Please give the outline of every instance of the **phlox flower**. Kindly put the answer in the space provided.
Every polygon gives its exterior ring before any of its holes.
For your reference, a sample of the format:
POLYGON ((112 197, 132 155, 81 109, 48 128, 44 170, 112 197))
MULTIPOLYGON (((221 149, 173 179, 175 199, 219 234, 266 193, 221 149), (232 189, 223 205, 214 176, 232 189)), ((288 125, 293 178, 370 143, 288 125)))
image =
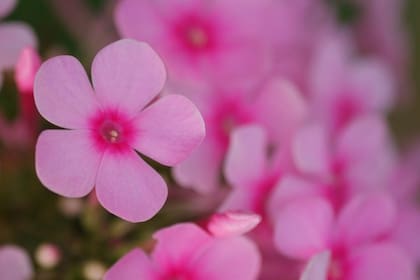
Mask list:
POLYGON ((97 199, 110 212, 131 222, 147 221, 158 212, 167 198, 167 187, 163 178, 139 157, 135 150, 165 165, 172 166, 183 160, 202 140, 205 134, 204 123, 198 110, 187 98, 177 95, 171 95, 155 100, 165 83, 165 69, 163 63, 157 55, 147 44, 125 39, 116 42, 102 49, 95 58, 92 65, 92 75, 93 89, 82 66, 73 56, 61 56, 50 59, 42 65, 36 77, 34 91, 36 106, 43 117, 56 125, 66 128, 65 130, 46 130, 39 137, 36 147, 35 159, 37 175, 45 186, 54 192, 67 197, 81 197, 87 195, 95 185, 97 199))
POLYGON ((0 247, 0 274, 2 279, 13 280, 28 280, 32 279, 33 273, 33 269, 31 261, 26 251, 19 247, 12 245, 5 245, 0 247))
POLYGON ((248 91, 236 90, 210 89, 192 97, 202 113, 206 124, 207 131, 206 138, 198 149, 194 151, 188 159, 174 168, 173 173, 177 182, 183 186, 191 188, 201 193, 207 193, 215 191, 220 184, 220 179, 223 161, 228 150, 231 132, 241 125, 254 124, 259 124, 266 130, 268 143, 278 146, 287 142, 292 130, 306 117, 306 104, 304 99, 290 82, 277 78, 273 78, 257 90, 253 89, 248 91))
POLYGON ((402 279, 406 280, 415 279, 415 269, 412 261, 401 247, 395 242, 387 238, 396 222, 396 207, 390 196, 384 193, 373 193, 355 196, 336 216, 331 204, 325 199, 318 197, 306 197, 288 203, 277 214, 275 221, 275 244, 279 251, 287 256, 304 261, 311 260, 301 279, 306 280, 371 280, 378 279, 391 280, 402 279))
POLYGON ((181 1, 159 0, 124 0, 119 2, 115 14, 116 26, 123 37, 138 39, 149 43, 157 50, 167 64, 170 81, 183 84, 193 84, 200 79, 223 85, 227 82, 232 83, 246 83, 257 80, 261 77, 268 65, 268 57, 265 52, 264 43, 261 39, 261 32, 264 27, 264 17, 270 2, 266 0, 193 0, 181 1))
POLYGON ((346 34, 329 34, 320 39, 310 66, 308 81, 308 89, 312 106, 314 117, 326 123, 331 131, 337 131, 341 129, 354 119, 360 116, 372 113, 376 113, 383 114, 389 111, 393 105, 394 97, 396 91, 395 80, 387 65, 377 58, 371 57, 356 57, 357 54, 352 46, 352 42, 346 34))
MULTIPOLYGON (((3 71, 10 69, 14 67, 23 48, 31 46, 32 47, 36 47, 36 40, 35 36, 30 28, 25 24, 18 22, 9 22, 5 23, 0 23, 0 90, 3 82, 3 71)), ((0 3, 0 19, 8 15, 13 9, 16 4, 16 0, 2 0, 0 3)))
POLYGON ((286 174, 276 187, 270 200, 269 212, 275 214, 278 208, 281 208, 284 203, 301 196, 321 196, 328 199, 337 211, 353 196, 361 192, 368 192, 386 189, 395 164, 395 154, 386 123, 380 116, 372 115, 358 118, 345 127, 338 135, 332 135, 321 123, 313 122, 306 125, 298 130, 292 142, 291 154, 296 168, 296 173, 286 174))
POLYGON ((104 280, 136 280, 140 279, 147 280, 230 280, 235 279, 248 280, 257 279, 260 266, 260 257, 256 246, 249 240, 241 236, 215 237, 210 235, 198 226, 190 223, 182 223, 160 230, 153 235, 157 242, 153 251, 149 256, 139 249, 134 249, 112 266, 105 276, 104 280))

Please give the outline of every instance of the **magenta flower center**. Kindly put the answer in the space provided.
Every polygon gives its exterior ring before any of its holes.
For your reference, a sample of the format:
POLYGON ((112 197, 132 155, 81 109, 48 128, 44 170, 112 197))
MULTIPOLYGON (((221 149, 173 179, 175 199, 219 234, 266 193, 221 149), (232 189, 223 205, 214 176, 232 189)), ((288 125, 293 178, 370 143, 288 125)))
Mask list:
POLYGON ((346 250, 340 246, 333 250, 332 256, 328 270, 328 280, 344 280, 349 271, 348 261, 347 260, 347 255, 348 257, 346 250))
POLYGON ((213 29, 210 23, 203 19, 193 15, 185 17, 177 23, 176 22, 174 31, 177 41, 189 52, 202 52, 210 50, 214 47, 214 42, 213 29))
POLYGON ((132 124, 130 120, 123 114, 115 110, 107 110, 98 112, 92 119, 90 125, 93 141, 96 147, 101 151, 107 150, 109 149, 115 152, 122 152, 130 148, 132 142, 134 137, 134 129, 132 124))

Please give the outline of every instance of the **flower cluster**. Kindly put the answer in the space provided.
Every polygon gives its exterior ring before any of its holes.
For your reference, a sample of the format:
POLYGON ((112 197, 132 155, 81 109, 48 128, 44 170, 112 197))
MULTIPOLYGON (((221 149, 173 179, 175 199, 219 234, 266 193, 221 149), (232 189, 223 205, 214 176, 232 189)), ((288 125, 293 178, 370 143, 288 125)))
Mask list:
MULTIPOLYGON (((6 24, 0 25, 0 71, 15 66, 15 80, 20 96, 21 116, 12 125, 0 119, 0 137, 9 147, 19 144, 35 151, 34 165, 38 179, 48 190, 67 198, 90 197, 80 203, 96 207, 99 203, 110 213, 144 231, 143 243, 124 247, 106 270, 99 265, 87 273, 106 280, 275 280, 417 280, 416 268, 420 263, 420 207, 415 198, 420 180, 418 170, 420 163, 419 144, 401 152, 388 123, 387 116, 401 104, 409 60, 407 41, 400 25, 400 2, 396 0, 343 1, 349 6, 341 7, 342 1, 208 0, 119 0, 112 8, 114 22, 119 38, 99 50, 93 60, 89 77, 81 63, 74 56, 62 55, 47 59, 41 65, 32 34, 25 27, 6 24), (44 119, 63 129, 52 128, 42 131, 35 143, 20 140, 35 135, 40 129, 36 109, 44 119), (363 11, 348 21, 340 20, 339 13, 351 13, 351 6, 363 11), (159 226, 144 227, 149 221, 164 220, 159 226)), ((0 275, 12 280, 26 280, 34 273, 27 255, 19 248, 9 245, 0 248, 0 275)), ((53 245, 48 245, 39 264, 52 268, 66 257, 53 245)), ((62 204, 69 216, 82 216, 79 205, 62 204)), ((14 3, 8 0, 0 3, 0 17, 8 12, 14 3)))

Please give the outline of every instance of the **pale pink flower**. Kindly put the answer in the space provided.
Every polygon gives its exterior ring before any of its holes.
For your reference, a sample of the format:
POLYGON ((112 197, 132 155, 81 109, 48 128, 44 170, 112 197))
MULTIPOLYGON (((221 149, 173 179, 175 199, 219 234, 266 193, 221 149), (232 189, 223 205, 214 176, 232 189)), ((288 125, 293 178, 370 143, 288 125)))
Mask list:
POLYGON ((234 279, 249 280, 257 279, 260 267, 260 257, 256 246, 249 240, 242 236, 220 237, 214 237, 196 225, 189 223, 175 225, 158 231, 154 236, 157 242, 156 246, 150 256, 146 255, 141 249, 134 249, 117 262, 105 275, 104 280, 168 280, 177 279, 200 280, 230 280, 234 279))
POLYGON ((415 279, 415 268, 412 261, 401 247, 396 243, 386 237, 391 232, 396 220, 396 208, 391 197, 383 193, 355 196, 335 217, 332 205, 327 200, 317 197, 301 198, 286 204, 277 214, 275 232, 275 243, 280 252, 290 257, 304 261, 311 260, 301 279, 308 280, 372 280, 376 279, 391 280, 402 279, 406 280, 415 279))
POLYGON ((360 193, 386 189, 392 171, 395 165, 395 154, 386 123, 380 116, 367 116, 356 119, 344 128, 338 135, 332 136, 322 124, 315 122, 302 127, 296 134, 293 140, 291 151, 297 172, 285 175, 274 191, 270 203, 270 213, 275 213, 286 202, 302 196, 321 196, 326 198, 333 204, 336 209, 340 209, 343 204, 354 195, 360 193))
MULTIPOLYGON (((1 89, 3 78, 2 72, 6 70, 10 69, 14 67, 23 48, 28 47, 36 47, 36 40, 35 36, 30 28, 26 24, 18 22, 8 22, 6 23, 0 23, 0 89, 1 89)), ((16 0, 2 0, 0 3, 0 19, 10 13, 13 9, 16 3, 16 0)))
POLYGON ((66 130, 46 130, 39 136, 35 155, 37 175, 45 186, 56 193, 68 197, 81 197, 87 195, 94 187, 99 201, 108 211, 131 222, 147 221, 160 210, 167 197, 167 187, 164 179, 136 154, 135 150, 165 165, 172 166, 185 159, 188 155, 202 140, 205 133, 203 120, 196 107, 185 97, 178 95, 168 95, 153 102, 163 87, 166 78, 164 65, 158 56, 147 44, 127 39, 113 43, 101 50, 94 59, 92 66, 93 89, 82 66, 73 56, 62 56, 50 59, 42 65, 36 77, 34 94, 37 107, 42 116, 56 125, 66 128, 66 130))
POLYGON ((33 269, 31 261, 26 251, 19 247, 12 245, 6 245, 1 247, 0 248, 0 275, 2 279, 13 280, 28 280, 32 279, 33 273, 33 269))
POLYGON ((395 94, 396 94, 396 81, 389 71, 388 67, 379 60, 371 57, 358 57, 347 34, 340 34, 327 35, 320 39, 310 69, 308 88, 315 117, 321 120, 327 124, 329 129, 336 131, 340 130, 355 118, 372 113, 385 113, 392 107, 395 94))
POLYGON ((206 138, 200 147, 192 153, 191 157, 173 169, 175 178, 179 184, 192 188, 201 193, 208 193, 216 190, 218 185, 223 161, 228 150, 230 134, 237 127, 248 124, 261 124, 266 130, 268 142, 277 146, 287 142, 293 130, 306 116, 306 102, 293 85, 286 81, 277 78, 267 82, 261 89, 245 92, 216 90, 203 93, 194 97, 205 119, 207 131, 206 138))
POLYGON ((20 54, 16 64, 15 75, 15 81, 20 93, 24 94, 28 94, 32 95, 35 76, 42 62, 40 56, 34 48, 30 47, 25 47, 20 54))
POLYGON ((268 65, 268 57, 264 49, 264 40, 261 40, 261 32, 265 25, 264 18, 270 1, 264 0, 196 0, 179 1, 161 0, 123 0, 118 4, 115 15, 115 19, 118 30, 123 37, 133 38, 148 42, 154 47, 167 63, 170 81, 186 84, 194 83, 198 80, 206 80, 224 86, 226 82, 233 83, 246 83, 257 80, 261 77, 268 65))

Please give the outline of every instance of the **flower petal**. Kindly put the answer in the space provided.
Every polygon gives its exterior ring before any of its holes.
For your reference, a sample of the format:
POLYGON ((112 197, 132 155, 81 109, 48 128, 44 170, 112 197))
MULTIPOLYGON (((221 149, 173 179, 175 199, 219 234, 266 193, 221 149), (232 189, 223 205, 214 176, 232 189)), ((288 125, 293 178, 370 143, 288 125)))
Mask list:
POLYGON ((255 244, 243 237, 234 237, 230 238, 224 238, 216 239, 213 244, 201 252, 200 256, 193 263, 196 274, 201 276, 196 279, 219 280, 230 280, 234 279, 249 280, 257 279, 261 265, 261 256, 255 244))
POLYGON ((92 79, 95 91, 100 101, 106 106, 114 107, 134 116, 138 112, 158 95, 163 88, 166 80, 166 71, 162 60, 148 44, 129 39, 123 39, 107 46, 97 53, 92 65, 92 79))
POLYGON ((35 36, 29 26, 22 23, 2 23, 0 26, 0 70, 12 68, 16 63, 21 52, 25 47, 36 47, 36 40, 35 36))
POLYGON ((200 113, 193 103, 185 97, 178 95, 169 95, 160 99, 141 112, 135 120, 135 126, 139 133, 138 139, 133 145, 139 152, 163 164, 172 166, 184 160, 201 142, 205 135, 205 125, 200 113))
POLYGON ((266 128, 270 138, 275 143, 286 143, 296 129, 302 122, 305 118, 307 114, 307 108, 306 103, 303 97, 297 89, 292 84, 285 80, 276 79, 269 82, 267 86, 263 89, 257 98, 255 105, 258 119, 266 128))
POLYGON ((396 279, 413 280, 417 279, 415 271, 415 267, 411 260, 407 256, 396 244, 390 243, 384 243, 380 244, 377 244, 366 246, 353 253, 350 257, 350 261, 353 265, 348 279, 367 280, 377 279, 386 280, 394 280, 396 279))
POLYGON ((128 253, 120 259, 108 270, 104 277, 104 280, 130 280, 149 279, 153 279, 152 264, 150 260, 146 254, 142 250, 138 249, 134 249, 128 253))
POLYGON ((330 238, 330 233, 333 221, 333 210, 330 204, 323 199, 314 197, 312 198, 302 198, 287 204, 282 210, 278 212, 275 221, 275 226, 274 239, 275 245, 280 252, 289 257, 301 259, 308 259, 314 254, 326 249, 330 238))
POLYGON ((236 129, 231 133, 229 149, 226 156, 224 172, 226 177, 230 184, 236 187, 242 188, 244 184, 249 184, 259 179, 265 170, 268 145, 265 132, 261 127, 254 125, 246 125, 248 126, 243 126, 236 129))
POLYGON ((330 167, 330 154, 327 133, 321 125, 315 124, 311 124, 302 128, 297 132, 292 144, 292 152, 295 163, 299 171, 312 175, 324 177, 329 175, 330 167))
POLYGON ((97 107, 97 103, 91 86, 85 71, 79 61, 75 58, 71 56, 59 56, 48 60, 41 66, 36 76, 34 86, 34 96, 36 105, 41 115, 49 121, 59 126, 67 128, 87 128, 89 118, 94 112, 97 107))
POLYGON ((205 247, 212 241, 212 237, 206 232, 198 226, 192 223, 182 223, 162 229, 155 233, 153 237, 156 239, 157 243, 152 254, 153 260, 161 265, 162 267, 174 265, 186 265, 185 262, 189 261, 193 258, 195 253, 203 247, 205 247))
POLYGON ((219 170, 222 160, 223 155, 222 151, 218 150, 212 142, 205 138, 199 147, 193 151, 189 157, 184 161, 177 165, 172 169, 173 175, 178 183, 183 186, 204 194, 214 192, 219 182, 219 170))
POLYGON ((339 237, 344 239, 344 240, 349 246, 353 246, 376 239, 391 231, 396 222, 396 209, 394 202, 390 196, 384 193, 374 193, 376 194, 360 195, 355 197, 342 209, 337 222, 338 231, 337 233, 339 237))
POLYGON ((1 1, 0 2, 0 18, 1 18, 7 15, 12 11, 15 6, 17 1, 15 0, 3 0, 1 1))
POLYGON ((167 187, 165 182, 161 176, 141 159, 134 151, 128 151, 122 154, 109 151, 105 153, 98 173, 96 183, 96 192, 99 202, 110 212, 119 217, 131 222, 141 222, 151 219, 163 206, 167 197, 167 187))
POLYGON ((304 270, 300 278, 300 280, 324 280, 328 279, 327 276, 328 270, 330 263, 330 259, 331 253, 328 251, 324 251, 312 257, 309 262, 304 269, 304 270))
POLYGON ((2 279, 13 280, 28 280, 32 278, 33 272, 32 264, 28 255, 24 250, 16 246, 11 245, 7 245, 0 248, 0 274, 2 279))
POLYGON ((45 130, 39 137, 36 145, 35 158, 35 165, 37 174, 40 180, 47 188, 56 193, 68 197, 81 197, 86 195, 94 188, 95 179, 102 155, 96 150, 90 141, 88 131, 78 130, 45 130))

